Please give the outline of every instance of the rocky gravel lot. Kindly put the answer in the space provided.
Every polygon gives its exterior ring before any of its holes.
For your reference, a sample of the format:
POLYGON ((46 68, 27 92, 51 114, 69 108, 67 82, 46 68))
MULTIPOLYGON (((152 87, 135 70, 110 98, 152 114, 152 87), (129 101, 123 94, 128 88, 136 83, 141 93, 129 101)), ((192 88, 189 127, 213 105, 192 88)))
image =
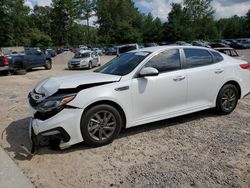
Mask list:
MULTIPOLYGON (((232 114, 225 116, 214 115, 213 110, 209 110, 163 121, 140 126, 123 131, 118 138, 112 144, 98 148, 89 148, 83 143, 62 151, 54 151, 47 147, 40 149, 36 155, 31 156, 27 150, 30 146, 28 135, 29 112, 27 102, 27 94, 38 81, 49 76, 64 74, 74 74, 88 70, 70 71, 65 69, 67 61, 72 57, 71 52, 57 56, 54 60, 53 69, 49 71, 38 69, 34 70, 23 76, 0 76, 0 101, 1 105, 0 112, 0 125, 1 137, 0 144, 8 153, 11 157, 38 188, 87 187, 214 187, 241 187, 246 188, 250 187, 250 96, 240 101, 238 107, 232 114)), ((250 61, 250 49, 238 52, 250 61)), ((103 63, 114 57, 104 56, 101 59, 103 63)))

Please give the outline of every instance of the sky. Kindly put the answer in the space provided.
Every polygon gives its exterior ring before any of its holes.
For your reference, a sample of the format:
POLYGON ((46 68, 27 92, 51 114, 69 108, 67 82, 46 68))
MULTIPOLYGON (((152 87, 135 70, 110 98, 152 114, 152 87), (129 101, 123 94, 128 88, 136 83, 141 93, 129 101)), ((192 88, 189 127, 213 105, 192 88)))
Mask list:
MULTIPOLYGON (((215 17, 217 19, 224 18, 228 18, 234 15, 243 16, 245 15, 250 8, 250 0, 213 0, 212 5, 215 10, 216 10, 215 17)), ((142 12, 146 14, 150 12, 151 12, 154 17, 158 17, 163 21, 167 21, 167 16, 171 9, 171 8, 170 4, 174 2, 175 3, 181 3, 184 1, 182 0, 134 0, 135 4, 136 7, 142 12)), ((31 8, 36 5, 43 6, 48 6, 51 4, 51 0, 25 0, 25 4, 31 8)))

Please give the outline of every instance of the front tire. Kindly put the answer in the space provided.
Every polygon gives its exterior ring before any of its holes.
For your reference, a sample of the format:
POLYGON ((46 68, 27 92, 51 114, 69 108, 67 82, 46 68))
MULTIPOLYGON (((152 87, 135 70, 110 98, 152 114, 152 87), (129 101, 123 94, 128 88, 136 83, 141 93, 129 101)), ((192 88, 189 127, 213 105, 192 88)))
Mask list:
POLYGON ((93 68, 92 63, 90 60, 88 67, 90 69, 92 69, 93 68))
POLYGON ((120 114, 117 109, 109 105, 104 104, 102 105, 98 105, 91 108, 84 113, 81 120, 81 131, 83 139, 88 145, 93 146, 102 146, 111 143, 118 135, 121 129, 123 122, 123 121, 120 114))
POLYGON ((216 105, 216 109, 217 113, 224 115, 231 114, 229 113, 233 112, 237 105, 239 97, 239 92, 237 88, 233 85, 232 84, 228 84, 224 86, 223 86, 220 91, 217 98, 216 105))

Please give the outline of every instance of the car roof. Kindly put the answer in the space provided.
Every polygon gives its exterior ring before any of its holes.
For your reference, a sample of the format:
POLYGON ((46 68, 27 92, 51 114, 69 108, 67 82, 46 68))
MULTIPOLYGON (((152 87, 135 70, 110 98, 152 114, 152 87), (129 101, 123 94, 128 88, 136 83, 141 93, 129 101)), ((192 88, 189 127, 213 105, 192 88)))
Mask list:
POLYGON ((218 48, 213 48, 216 50, 234 50, 234 48, 226 47, 222 47, 218 48))
POLYGON ((88 50, 82 50, 78 53, 90 53, 94 51, 88 50))
POLYGON ((135 46, 139 44, 134 43, 136 44, 126 44, 118 46, 118 48, 126 47, 131 46, 135 46))
POLYGON ((209 48, 203 47, 192 46, 180 45, 182 46, 178 45, 170 45, 172 46, 167 45, 165 46, 160 46, 150 47, 142 48, 135 50, 129 52, 142 52, 140 51, 154 52, 166 50, 180 48, 186 48, 199 49, 212 50, 214 50, 209 48))

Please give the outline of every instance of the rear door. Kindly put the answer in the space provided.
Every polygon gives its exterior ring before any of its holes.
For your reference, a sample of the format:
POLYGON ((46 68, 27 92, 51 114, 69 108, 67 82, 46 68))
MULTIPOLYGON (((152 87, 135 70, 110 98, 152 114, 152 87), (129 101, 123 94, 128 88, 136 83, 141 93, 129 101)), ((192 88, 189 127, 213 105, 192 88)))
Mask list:
POLYGON ((35 54, 34 58, 35 56, 34 62, 35 62, 37 66, 43 66, 45 64, 46 56, 40 49, 34 49, 34 56, 35 54))
POLYGON ((30 68, 35 67, 36 63, 34 60, 35 59, 35 55, 33 54, 33 50, 28 48, 29 49, 25 49, 24 62, 25 63, 27 68, 30 68))
POLYGON ((94 51, 93 53, 92 51, 91 56, 93 60, 94 61, 92 61, 94 66, 97 66, 98 64, 98 57, 96 53, 94 51))
POLYGON ((183 49, 185 60, 184 67, 186 68, 187 74, 188 83, 187 98, 187 107, 193 109, 200 108, 204 107, 213 106, 214 99, 216 98, 221 86, 222 86, 223 82, 224 75, 224 71, 222 63, 218 62, 212 54, 211 52, 205 49, 199 49, 185 48, 183 49))

